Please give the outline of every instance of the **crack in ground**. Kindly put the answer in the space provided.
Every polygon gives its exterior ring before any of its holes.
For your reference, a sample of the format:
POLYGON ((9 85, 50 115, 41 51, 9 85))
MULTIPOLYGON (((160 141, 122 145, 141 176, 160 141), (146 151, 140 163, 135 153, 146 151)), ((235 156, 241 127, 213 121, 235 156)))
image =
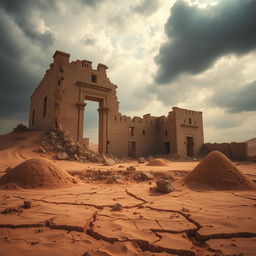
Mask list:
POLYGON ((238 238, 249 238, 256 237, 256 233, 248 232, 244 232, 226 233, 213 234, 207 235, 202 235, 197 232, 196 233, 196 239, 202 242, 204 242, 210 239, 221 239, 238 238))
MULTIPOLYGON (((94 213, 89 223, 88 222, 88 227, 85 231, 88 235, 97 240, 103 240, 110 243, 121 242, 136 242, 142 251, 159 252, 165 252, 169 254, 174 254, 182 256, 196 256, 196 255, 193 251, 180 249, 176 249, 168 248, 160 246, 154 244, 162 239, 162 235, 155 233, 159 231, 157 230, 158 231, 151 230, 154 235, 158 238, 152 243, 149 242, 145 240, 137 239, 123 239, 121 240, 117 238, 113 237, 108 237, 97 232, 93 229, 95 223, 98 215, 100 211, 94 213)), ((135 225, 137 228, 136 224, 135 225)))
POLYGON ((61 194, 48 195, 41 198, 39 199, 44 199, 54 197, 63 196, 67 195, 68 197, 68 195, 72 196, 76 196, 77 197, 81 195, 87 194, 88 195, 96 194, 97 192, 95 191, 93 192, 89 192, 77 193, 79 194, 75 193, 71 193, 61 194))
POLYGON ((245 198, 249 200, 256 200, 256 198, 248 196, 241 195, 237 194, 234 192, 230 192, 231 194, 237 197, 245 198))
MULTIPOLYGON (((84 206, 86 206, 93 207, 97 209, 102 209, 106 207, 111 208, 113 207, 114 203, 113 204, 99 205, 92 204, 86 203, 79 203, 62 201, 58 202, 54 201, 50 201, 43 199, 32 199, 34 198, 30 199, 29 200, 37 202, 40 202, 54 204, 60 205, 59 204, 69 205, 84 206)), ((134 205, 128 206, 122 206, 122 208, 130 209, 133 208, 140 207, 145 203, 139 203, 134 205)), ((16 198, 23 199, 21 200, 26 200, 28 199, 23 197, 17 196, 13 196, 16 198)))

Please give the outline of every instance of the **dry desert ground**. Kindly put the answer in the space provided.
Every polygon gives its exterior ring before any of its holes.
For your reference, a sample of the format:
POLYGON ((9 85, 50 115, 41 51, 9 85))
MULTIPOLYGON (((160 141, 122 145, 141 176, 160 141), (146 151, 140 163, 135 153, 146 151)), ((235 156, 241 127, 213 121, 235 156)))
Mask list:
MULTIPOLYGON (((218 185, 227 178, 220 164, 217 171, 210 173, 212 182, 208 187, 203 182, 207 177, 201 177, 200 170, 191 178, 188 174, 198 165, 198 161, 177 161, 171 160, 167 165, 152 166, 147 163, 139 163, 135 160, 116 163, 112 166, 105 166, 101 163, 81 163, 77 161, 56 160, 53 153, 43 153, 37 152, 40 145, 41 132, 19 132, 0 136, 0 177, 10 173, 9 182, 13 178, 18 182, 2 183, 0 190, 0 256, 59 255, 63 256, 90 255, 146 255, 223 256, 256 256, 256 191, 252 188, 246 188, 245 176, 251 186, 256 180, 256 162, 233 163, 235 167, 242 173, 238 178, 245 187, 235 187, 237 181, 229 180, 226 187, 219 188, 218 185), (48 187, 43 180, 51 177, 43 177, 38 184, 43 184, 47 187, 24 188, 20 186, 25 178, 26 173, 20 176, 11 175, 16 166, 31 158, 35 158, 44 165, 47 161, 51 161, 58 171, 51 181, 62 179, 61 169, 71 177, 69 182, 65 183, 64 178, 58 184, 60 188, 48 187), (169 179, 174 187, 174 191, 169 193, 160 193, 154 188, 157 178, 169 179), (135 170, 126 169, 130 166, 134 166, 135 170)), ((214 162, 209 164, 209 171, 217 169, 214 162)), ((31 174, 26 184, 38 178, 31 174)))

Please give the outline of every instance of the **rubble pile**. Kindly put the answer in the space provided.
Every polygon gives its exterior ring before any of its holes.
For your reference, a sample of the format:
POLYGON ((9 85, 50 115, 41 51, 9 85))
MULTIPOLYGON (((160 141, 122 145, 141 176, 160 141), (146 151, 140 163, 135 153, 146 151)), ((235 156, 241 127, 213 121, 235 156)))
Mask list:
POLYGON ((45 132, 42 138, 41 145, 42 151, 49 151, 56 152, 56 158, 59 160, 75 160, 83 162, 102 162, 102 156, 99 154, 91 150, 84 145, 82 145, 76 142, 73 142, 69 135, 64 131, 60 129, 56 128, 45 132))

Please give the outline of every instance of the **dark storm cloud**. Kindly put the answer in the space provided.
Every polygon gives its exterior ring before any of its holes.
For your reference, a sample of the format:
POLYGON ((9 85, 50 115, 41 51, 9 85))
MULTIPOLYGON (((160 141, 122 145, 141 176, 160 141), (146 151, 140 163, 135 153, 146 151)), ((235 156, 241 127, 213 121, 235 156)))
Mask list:
POLYGON ((137 12, 138 13, 146 16, 150 15, 156 11, 158 9, 159 5, 159 1, 157 0, 142 0, 142 2, 141 3, 137 5, 132 7, 133 11, 137 12))
MULTIPOLYGON (((10 0, 6 1, 0 0, 0 60, 1 58, 0 67, 0 120, 15 120, 19 121, 28 119, 29 102, 31 94, 38 83, 43 72, 48 67, 45 63, 45 58, 47 58, 47 47, 53 43, 52 36, 48 33, 41 34, 35 30, 30 19, 31 14, 35 11, 41 15, 41 11, 50 9, 50 1, 30 1, 26 0, 22 1, 14 1, 10 0), (40 49, 44 49, 43 54, 38 54, 37 50, 43 51, 40 49), (39 50, 35 45, 40 45, 39 50)), ((0 124, 0 133, 4 131, 2 127, 9 127, 5 124, 0 124)))
POLYGON ((27 37, 36 43, 40 44, 42 48, 48 47, 54 43, 54 37, 52 33, 48 31, 41 33, 37 31, 32 21, 31 20, 32 14, 34 10, 41 11, 53 10, 55 7, 54 1, 48 0, 44 1, 40 0, 37 1, 33 0, 24 0, 20 1, 14 0, 0 0, 0 8, 4 10, 15 22, 27 37))
POLYGON ((256 98, 255 100, 256 92, 256 81, 253 82, 244 86, 240 88, 233 88, 232 90, 224 91, 226 90, 218 91, 216 92, 211 101, 213 104, 221 107, 226 109, 230 112, 235 113, 237 113, 245 111, 249 112, 250 111, 256 111, 256 98))
POLYGON ((244 54, 256 49, 256 0, 221 0, 217 6, 209 6, 205 9, 200 9, 194 5, 190 7, 185 1, 177 1, 171 9, 171 14, 165 26, 165 31, 169 40, 160 47, 159 55, 154 59, 158 65, 158 71, 154 81, 159 84, 165 84, 174 80, 179 74, 186 73, 197 74, 204 71, 208 68, 220 57, 229 54, 244 54))
POLYGON ((94 7, 99 3, 103 1, 104 0, 81 0, 81 3, 85 5, 90 7, 94 7))

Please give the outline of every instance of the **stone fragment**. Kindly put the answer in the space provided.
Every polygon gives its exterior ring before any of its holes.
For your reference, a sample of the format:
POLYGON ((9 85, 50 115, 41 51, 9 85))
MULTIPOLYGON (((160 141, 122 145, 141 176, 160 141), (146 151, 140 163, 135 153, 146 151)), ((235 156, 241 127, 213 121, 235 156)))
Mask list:
POLYGON ((154 159, 154 157, 153 156, 149 156, 148 158, 147 156, 147 161, 150 161, 154 159))
POLYGON ((28 209, 32 207, 32 201, 28 200, 24 201, 23 205, 24 209, 28 209))
POLYGON ((69 155, 65 152, 58 152, 56 156, 58 160, 65 160, 69 158, 69 155))
POLYGON ((122 210, 122 205, 118 203, 117 203, 113 205, 112 206, 112 211, 118 211, 122 210))
POLYGON ((146 161, 144 157, 139 157, 138 159, 138 163, 145 163, 146 161))
POLYGON ((157 189, 158 191, 162 193, 168 193, 174 191, 174 187, 172 185, 169 180, 163 179, 159 179, 156 181, 157 189))
POLYGON ((154 177, 151 173, 147 172, 142 172, 137 174, 134 176, 134 178, 135 180, 140 181, 152 180, 154 177))
POLYGON ((130 166, 125 169, 128 171, 136 171, 136 167, 134 166, 130 166))
POLYGON ((112 159, 105 156, 103 158, 103 165, 106 166, 113 166, 116 162, 112 159))

